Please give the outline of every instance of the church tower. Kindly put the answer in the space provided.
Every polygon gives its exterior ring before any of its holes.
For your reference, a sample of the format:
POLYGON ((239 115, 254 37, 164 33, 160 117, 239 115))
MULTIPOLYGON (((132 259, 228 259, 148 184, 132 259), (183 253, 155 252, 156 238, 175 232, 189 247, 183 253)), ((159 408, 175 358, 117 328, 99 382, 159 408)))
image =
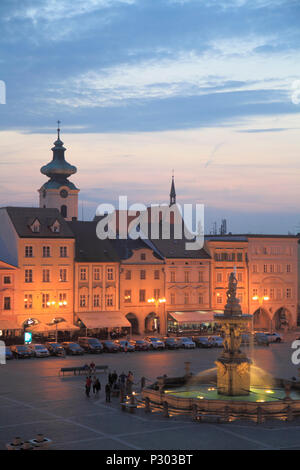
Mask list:
POLYGON ((172 205, 176 204, 176 193, 175 189, 174 174, 172 176, 172 180, 170 194, 170 202, 169 206, 171 207, 172 205))
POLYGON ((73 183, 68 180, 69 177, 77 172, 77 168, 69 164, 65 159, 65 154, 66 149, 60 139, 60 129, 59 127, 60 121, 58 121, 57 138, 52 149, 53 155, 53 160, 41 168, 41 173, 47 176, 50 179, 38 190, 40 195, 40 208, 57 208, 66 220, 78 219, 78 195, 79 191, 73 183))

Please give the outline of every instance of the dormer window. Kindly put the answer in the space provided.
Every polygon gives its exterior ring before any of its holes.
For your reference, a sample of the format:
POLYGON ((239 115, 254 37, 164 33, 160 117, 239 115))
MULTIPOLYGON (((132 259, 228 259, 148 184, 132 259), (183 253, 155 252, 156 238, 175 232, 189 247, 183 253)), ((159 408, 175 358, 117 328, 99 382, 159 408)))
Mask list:
POLYGON ((61 232, 60 231, 60 224, 57 220, 52 224, 51 228, 52 232, 57 233, 61 232))
POLYGON ((30 227, 33 233, 39 233, 40 231, 41 224, 40 223, 38 219, 34 219, 36 220, 30 225, 30 227))

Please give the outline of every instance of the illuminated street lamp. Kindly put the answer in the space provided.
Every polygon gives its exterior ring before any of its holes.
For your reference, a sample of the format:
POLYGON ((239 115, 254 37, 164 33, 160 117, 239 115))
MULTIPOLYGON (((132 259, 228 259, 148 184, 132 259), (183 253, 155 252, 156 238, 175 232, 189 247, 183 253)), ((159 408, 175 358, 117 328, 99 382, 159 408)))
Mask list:
MULTIPOLYGON (((159 298, 155 299, 154 297, 147 299, 148 303, 156 304, 155 305, 156 309, 158 308, 160 304, 164 304, 166 301, 167 300, 163 297, 164 298, 159 298)), ((164 324, 165 322, 166 323, 165 318, 164 319, 164 324)), ((165 324, 165 328, 166 328, 166 324, 165 324)))

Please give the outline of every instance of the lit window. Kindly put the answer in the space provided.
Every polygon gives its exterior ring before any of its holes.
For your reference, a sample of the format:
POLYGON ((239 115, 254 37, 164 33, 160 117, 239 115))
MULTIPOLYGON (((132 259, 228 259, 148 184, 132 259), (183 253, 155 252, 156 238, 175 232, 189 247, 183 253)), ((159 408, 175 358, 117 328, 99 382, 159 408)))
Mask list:
POLYGON ((141 270, 140 273, 140 278, 141 280, 145 280, 146 278, 146 271, 145 270, 141 270))
POLYGON ((124 302, 129 303, 131 302, 131 290, 125 290, 124 293, 124 302))
POLYGON ((9 297, 4 297, 4 310, 11 310, 11 298, 9 297))
POLYGON ((43 246, 43 257, 46 258, 50 257, 50 247, 48 246, 43 246))
POLYGON ((25 246, 25 256, 26 258, 33 257, 33 247, 31 246, 25 246))
POLYGON ((32 269, 26 269, 25 272, 25 283, 32 283, 33 281, 33 273, 32 269))
POLYGON ((109 280, 113 280, 114 278, 114 272, 113 268, 107 268, 107 279, 109 280))

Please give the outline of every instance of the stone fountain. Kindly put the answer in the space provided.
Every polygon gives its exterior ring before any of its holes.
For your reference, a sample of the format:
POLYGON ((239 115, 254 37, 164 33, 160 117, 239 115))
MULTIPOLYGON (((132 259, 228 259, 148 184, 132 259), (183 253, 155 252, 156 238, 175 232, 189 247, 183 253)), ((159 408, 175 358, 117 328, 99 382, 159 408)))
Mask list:
POLYGON ((227 292, 227 301, 223 314, 215 314, 214 317, 219 324, 221 324, 224 334, 224 348, 223 352, 216 362, 217 368, 217 388, 219 395, 236 396, 249 395, 250 391, 250 374, 251 360, 240 350, 241 340, 241 334, 243 329, 251 320, 251 315, 242 314, 242 312, 239 300, 236 296, 237 286, 237 280, 234 271, 229 276, 229 284, 227 292))

